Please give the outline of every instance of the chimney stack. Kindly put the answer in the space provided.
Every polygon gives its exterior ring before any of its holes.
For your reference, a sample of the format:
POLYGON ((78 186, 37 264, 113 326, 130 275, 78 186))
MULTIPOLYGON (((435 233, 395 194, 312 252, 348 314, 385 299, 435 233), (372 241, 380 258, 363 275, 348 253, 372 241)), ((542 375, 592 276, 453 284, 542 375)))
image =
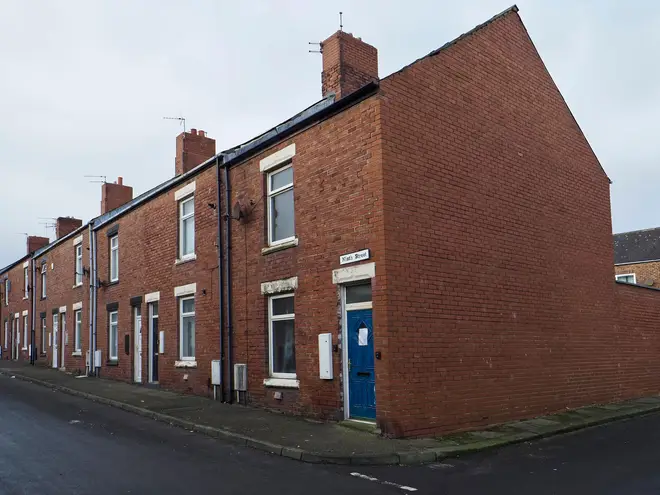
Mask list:
POLYGON ((119 176, 115 183, 104 183, 102 187, 101 214, 104 214, 125 204, 133 199, 133 187, 123 185, 123 178, 119 176))
POLYGON ((60 238, 65 236, 82 226, 82 220, 71 217, 58 217, 56 220, 56 239, 60 239, 60 238))
POLYGON ((350 34, 340 30, 321 43, 323 61, 322 84, 322 97, 334 92, 339 99, 355 91, 370 82, 378 80, 378 60, 377 49, 350 34))
POLYGON ((45 237, 35 236, 27 236, 27 255, 34 252, 49 244, 50 242, 49 238, 45 237))
POLYGON ((205 131, 201 130, 199 132, 195 129, 191 129, 190 132, 181 133, 176 139, 175 175, 181 175, 191 170, 205 161, 215 156, 216 152, 216 145, 215 140, 208 137, 205 131))

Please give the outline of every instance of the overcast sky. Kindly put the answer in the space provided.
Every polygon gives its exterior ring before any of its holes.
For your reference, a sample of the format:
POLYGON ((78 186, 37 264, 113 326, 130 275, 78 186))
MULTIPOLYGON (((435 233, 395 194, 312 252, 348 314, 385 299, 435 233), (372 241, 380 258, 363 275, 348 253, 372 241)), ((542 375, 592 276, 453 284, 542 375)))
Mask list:
MULTIPOLYGON (((25 233, 55 237, 39 217, 75 216, 86 221, 99 214, 100 186, 83 175, 123 176, 137 195, 174 175, 175 136, 182 130, 175 121, 162 120, 166 116, 185 116, 188 128, 204 129, 217 140, 218 151, 240 143, 281 122, 320 98, 321 55, 308 53, 308 42, 322 40, 338 28, 338 10, 344 11, 344 28, 378 48, 380 77, 386 76, 510 6, 511 0, 426 0, 386 1, 253 0, 242 2, 223 0, 0 0, 0 268, 25 254, 25 233)), ((660 1, 519 0, 520 13, 535 44, 612 181, 613 228, 616 232, 660 225, 657 204, 660 178, 657 118, 660 113, 657 54, 660 43, 660 1)))

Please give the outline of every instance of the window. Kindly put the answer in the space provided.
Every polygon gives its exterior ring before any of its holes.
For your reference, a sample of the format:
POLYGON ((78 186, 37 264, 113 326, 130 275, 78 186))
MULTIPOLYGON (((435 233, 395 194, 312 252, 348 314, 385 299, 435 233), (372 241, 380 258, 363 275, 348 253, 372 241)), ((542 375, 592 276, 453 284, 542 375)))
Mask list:
POLYGON ((181 360, 195 360, 195 302, 194 297, 180 298, 180 354, 181 360))
POLYGON ((113 311, 109 313, 109 359, 114 361, 118 360, 118 311, 113 311))
POLYGON ((46 293, 47 295, 46 288, 46 282, 47 266, 44 262, 41 267, 41 297, 42 299, 46 298, 46 293))
POLYGON ((82 346, 82 310, 76 310, 74 313, 74 320, 75 324, 74 331, 74 352, 81 352, 82 346))
POLYGON ((23 316, 23 349, 25 350, 27 349, 28 337, 28 316, 26 315, 27 316, 23 316))
POLYGON ((8 323, 5 319, 4 326, 4 348, 2 349, 7 349, 8 347, 8 323))
POLYGON ((82 255, 82 244, 78 244, 75 248, 75 285, 77 286, 82 285, 83 270, 82 255))
POLYGON ((110 281, 114 282, 118 281, 119 263, 118 240, 118 236, 116 235, 110 238, 110 281))
POLYGON ((179 216, 180 220, 179 225, 179 255, 180 259, 190 258, 194 256, 195 246, 195 235, 194 212, 194 195, 179 202, 179 216))
POLYGON ((294 313, 294 296, 290 294, 281 296, 272 296, 269 301, 269 362, 270 374, 273 377, 286 378, 296 378, 296 372, 295 350, 294 313))
POLYGON ((8 306, 9 293, 10 289, 10 283, 9 279, 5 279, 4 288, 4 294, 5 302, 5 306, 8 306))
POLYGON ((291 240, 295 237, 294 226, 294 207, 293 184, 293 168, 291 164, 274 172, 268 174, 268 237, 269 245, 279 244, 291 240))
POLYGON ((24 267, 24 297, 26 300, 29 296, 29 284, 28 271, 28 267, 24 267))
POLYGON ((616 275, 616 280, 619 281, 634 284, 636 284, 636 276, 633 272, 632 274, 626 274, 616 275))
POLYGON ((41 350, 42 354, 46 354, 46 338, 47 340, 46 333, 47 328, 46 323, 46 318, 42 316, 41 321, 41 345, 42 349, 41 350))

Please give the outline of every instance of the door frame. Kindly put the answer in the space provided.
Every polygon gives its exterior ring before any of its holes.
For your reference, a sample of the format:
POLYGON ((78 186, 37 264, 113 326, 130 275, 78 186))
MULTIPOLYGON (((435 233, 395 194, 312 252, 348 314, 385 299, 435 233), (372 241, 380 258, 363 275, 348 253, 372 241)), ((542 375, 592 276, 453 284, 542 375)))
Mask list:
MULTIPOLYGON (((147 327, 148 337, 148 355, 147 384, 159 384, 159 377, 154 380, 154 369, 159 366, 154 367, 155 355, 159 354, 159 349, 154 347, 158 344, 154 340, 153 324, 155 319, 159 321, 160 305, 158 300, 147 303, 147 315, 148 323, 147 327), (158 314, 154 319, 154 311, 155 305, 158 306, 158 314)), ((158 370, 158 374, 160 374, 160 370, 158 370)), ((159 327, 157 331, 160 331, 159 327)))
MULTIPOLYGON (((341 284, 341 320, 342 336, 341 340, 342 344, 342 363, 343 389, 343 393, 344 399, 343 403, 344 409, 344 420, 352 419, 350 415, 350 390, 348 366, 348 349, 349 345, 348 341, 347 320, 347 312, 355 310, 363 310, 367 309, 372 310, 372 318, 373 316, 373 300, 366 302, 346 304, 346 286, 359 285, 370 283, 370 279, 366 279, 347 284, 341 284)), ((376 422, 360 419, 358 421, 369 423, 376 422)), ((375 342, 375 328, 371 328, 374 333, 374 344, 375 342)))
POLYGON ((133 340, 134 344, 133 375, 133 383, 143 383, 142 368, 143 368, 142 351, 142 312, 140 306, 137 305, 132 308, 133 312, 133 340), (138 324, 139 326, 139 335, 138 332, 138 324))
POLYGON ((66 369, 65 362, 65 349, 67 334, 66 336, 68 320, 66 315, 66 311, 60 311, 59 317, 60 319, 59 325, 60 341, 61 348, 60 349, 60 356, 61 362, 58 362, 58 369, 64 370, 66 369))

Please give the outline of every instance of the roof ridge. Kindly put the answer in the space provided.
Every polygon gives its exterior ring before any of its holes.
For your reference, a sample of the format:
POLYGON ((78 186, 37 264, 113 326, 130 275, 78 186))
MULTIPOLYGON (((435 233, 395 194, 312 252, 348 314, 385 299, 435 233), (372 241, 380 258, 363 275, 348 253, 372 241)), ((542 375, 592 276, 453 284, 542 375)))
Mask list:
POLYGON ((497 20, 511 13, 517 13, 519 10, 518 5, 514 4, 512 6, 504 10, 466 32, 447 42, 438 48, 406 65, 398 70, 381 79, 382 80, 389 78, 402 72, 408 68, 425 59, 432 57, 468 37, 497 20))
POLYGON ((647 232, 655 230, 660 230, 660 227, 653 227, 651 228, 641 229, 629 231, 615 233, 613 234, 614 236, 630 234, 635 233, 643 232, 647 232))

